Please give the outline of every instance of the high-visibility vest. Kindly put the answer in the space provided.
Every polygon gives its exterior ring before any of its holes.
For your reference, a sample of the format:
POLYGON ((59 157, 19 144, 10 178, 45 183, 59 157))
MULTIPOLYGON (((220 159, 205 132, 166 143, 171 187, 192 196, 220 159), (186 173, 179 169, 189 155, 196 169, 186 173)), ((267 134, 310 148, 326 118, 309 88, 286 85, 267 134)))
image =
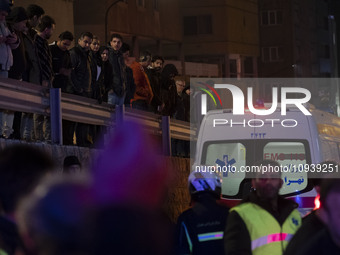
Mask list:
POLYGON ((5 250, 0 249, 0 255, 8 255, 7 252, 3 251, 5 250))
POLYGON ((248 230, 250 236, 252 253, 254 255, 264 255, 268 254, 273 255, 282 255, 289 241, 301 225, 301 218, 300 214, 297 210, 293 210, 284 222, 281 227, 279 223, 270 213, 261 207, 253 203, 244 203, 231 209, 231 211, 236 211, 240 216, 244 222, 248 230))

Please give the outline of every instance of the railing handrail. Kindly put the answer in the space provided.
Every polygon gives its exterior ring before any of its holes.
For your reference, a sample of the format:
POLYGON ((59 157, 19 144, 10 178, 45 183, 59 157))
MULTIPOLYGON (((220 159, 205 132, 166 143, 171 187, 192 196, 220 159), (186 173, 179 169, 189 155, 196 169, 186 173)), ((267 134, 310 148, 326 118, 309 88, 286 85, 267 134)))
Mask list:
MULTIPOLYGON (((0 78, 0 109, 32 113, 36 113, 50 116, 50 106, 49 89, 38 85, 12 79, 6 78, 0 78)), ((72 94, 65 93, 61 93, 61 106, 63 119, 72 121, 95 125, 116 125, 115 119, 116 111, 114 107, 106 103, 99 104, 96 100, 72 94)), ((162 116, 149 112, 134 109, 126 108, 124 114, 124 119, 137 121, 142 123, 149 132, 154 135, 162 135, 162 116)), ((183 140, 188 140, 195 135, 195 130, 190 128, 190 124, 187 122, 171 119, 170 124, 170 134, 172 138, 183 140)))

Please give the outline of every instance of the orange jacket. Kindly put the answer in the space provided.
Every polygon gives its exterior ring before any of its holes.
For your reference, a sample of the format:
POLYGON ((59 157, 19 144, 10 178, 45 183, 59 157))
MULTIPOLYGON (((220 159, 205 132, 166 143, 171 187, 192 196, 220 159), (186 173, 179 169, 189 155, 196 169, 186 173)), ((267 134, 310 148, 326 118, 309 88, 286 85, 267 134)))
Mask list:
POLYGON ((146 100, 149 105, 153 97, 153 93, 150 84, 149 80, 141 64, 137 62, 133 62, 130 66, 130 67, 133 71, 133 76, 136 87, 136 92, 135 90, 134 98, 130 101, 142 100, 146 100))

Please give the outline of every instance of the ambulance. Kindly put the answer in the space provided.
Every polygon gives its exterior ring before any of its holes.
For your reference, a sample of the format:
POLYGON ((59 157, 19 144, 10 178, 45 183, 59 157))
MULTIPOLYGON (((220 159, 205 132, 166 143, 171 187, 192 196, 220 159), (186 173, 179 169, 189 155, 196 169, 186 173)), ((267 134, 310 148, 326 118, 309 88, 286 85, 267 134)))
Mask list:
MULTIPOLYGON (((314 208, 316 194, 311 177, 319 177, 320 172, 326 174, 329 169, 319 163, 327 160, 340 162, 340 118, 332 114, 318 110, 310 104, 304 105, 311 115, 306 115, 297 107, 287 108, 286 115, 281 115, 280 105, 273 114, 263 116, 256 115, 246 110, 244 115, 234 115, 232 110, 225 109, 209 111, 203 119, 197 139, 195 161, 193 167, 194 171, 218 169, 223 176, 222 193, 224 201, 230 206, 236 205, 245 196, 249 193, 251 188, 250 169, 253 164, 262 159, 274 160, 281 164, 283 184, 280 194, 296 201, 299 205, 299 210, 303 215, 314 208)), ((340 171, 332 165, 333 173, 340 171)))

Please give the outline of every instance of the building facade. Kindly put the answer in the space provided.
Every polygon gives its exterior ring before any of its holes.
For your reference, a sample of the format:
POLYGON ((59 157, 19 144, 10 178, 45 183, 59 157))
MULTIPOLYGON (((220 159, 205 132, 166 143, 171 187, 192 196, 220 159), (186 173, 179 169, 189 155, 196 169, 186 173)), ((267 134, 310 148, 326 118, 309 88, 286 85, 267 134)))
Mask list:
POLYGON ((111 33, 118 33, 122 35, 125 42, 131 46, 133 56, 138 57, 140 51, 146 49, 161 55, 163 54, 163 45, 172 44, 179 48, 182 40, 181 28, 180 24, 178 0, 123 0, 119 1, 113 0, 99 0, 95 1, 89 0, 74 0, 74 7, 75 25, 76 35, 84 31, 90 31, 99 37, 102 42, 109 41, 111 33), (107 27, 106 36, 105 35, 105 26, 107 27), (104 17, 107 12, 107 18, 104 17))
POLYGON ((257 77, 257 59, 259 55, 258 11, 257 0, 202 0, 198 1, 192 0, 181 1, 181 13, 183 29, 183 49, 185 61, 215 64, 219 65, 219 77, 257 77))
POLYGON ((73 5, 73 0, 20 0, 18 1, 14 1, 14 6, 21 6, 25 8, 30 4, 36 4, 40 6, 44 9, 46 15, 50 16, 55 20, 56 24, 56 28, 52 36, 48 42, 52 42, 58 39, 59 34, 67 30, 74 33, 73 5))
MULTIPOLYGON (((336 29, 334 17, 331 13, 330 0, 259 0, 259 18, 260 44, 259 73, 260 77, 306 78, 337 77, 336 29)), ((322 109, 334 112, 339 104, 339 85, 335 83, 325 82, 319 82, 308 87, 312 94, 312 103, 322 109)), ((267 97, 272 97, 264 91, 261 91, 267 97)), ((271 87, 266 89, 271 91, 271 87)))

